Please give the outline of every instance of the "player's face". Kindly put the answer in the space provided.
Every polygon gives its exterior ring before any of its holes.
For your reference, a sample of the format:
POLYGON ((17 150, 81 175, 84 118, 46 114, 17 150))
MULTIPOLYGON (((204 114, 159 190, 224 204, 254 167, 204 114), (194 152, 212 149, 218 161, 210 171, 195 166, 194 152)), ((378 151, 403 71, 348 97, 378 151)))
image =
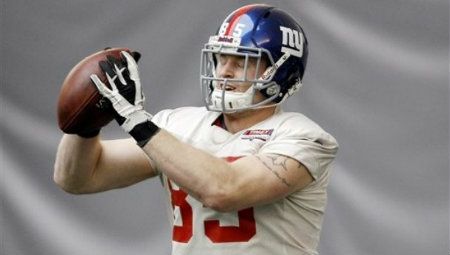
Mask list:
MULTIPOLYGON (((267 68, 267 62, 261 59, 259 66, 257 67, 257 58, 248 58, 247 70, 245 70, 245 58, 240 56, 221 54, 217 56, 217 61, 216 72, 219 78, 240 79, 246 78, 246 80, 255 80, 259 78, 267 68)), ((239 92, 244 92, 253 84, 250 82, 228 82, 224 88, 226 91, 239 92)), ((223 83, 219 83, 215 86, 220 89, 223 89, 224 85, 223 83)), ((258 95, 255 96, 263 99, 263 95, 258 92, 258 95)))

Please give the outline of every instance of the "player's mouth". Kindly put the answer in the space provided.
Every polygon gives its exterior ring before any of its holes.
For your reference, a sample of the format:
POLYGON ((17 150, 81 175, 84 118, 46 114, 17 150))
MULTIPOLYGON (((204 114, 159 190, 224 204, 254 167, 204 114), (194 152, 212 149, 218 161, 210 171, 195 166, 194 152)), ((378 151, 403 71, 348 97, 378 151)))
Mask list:
POLYGON ((233 91, 237 88, 231 85, 226 85, 225 87, 225 91, 233 91))
POLYGON ((218 87, 219 87, 220 91, 221 90, 225 89, 225 91, 232 91, 236 90, 237 87, 231 84, 227 84, 225 87, 223 83, 220 83, 218 87))

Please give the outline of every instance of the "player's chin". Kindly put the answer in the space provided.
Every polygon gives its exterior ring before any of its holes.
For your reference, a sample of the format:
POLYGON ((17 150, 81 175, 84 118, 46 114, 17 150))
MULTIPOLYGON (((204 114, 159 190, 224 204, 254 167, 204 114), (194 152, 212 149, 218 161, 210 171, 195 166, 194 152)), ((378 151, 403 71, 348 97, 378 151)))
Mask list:
POLYGON ((224 116, 225 115, 231 119, 244 118, 250 116, 254 113, 256 109, 249 108, 247 109, 242 109, 234 111, 224 112, 224 116))

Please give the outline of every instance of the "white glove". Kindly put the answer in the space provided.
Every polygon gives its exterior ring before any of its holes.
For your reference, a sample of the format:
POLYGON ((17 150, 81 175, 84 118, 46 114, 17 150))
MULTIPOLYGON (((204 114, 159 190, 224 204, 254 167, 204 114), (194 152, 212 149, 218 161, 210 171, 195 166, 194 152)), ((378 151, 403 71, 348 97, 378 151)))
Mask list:
POLYGON ((100 94, 110 100, 114 109, 118 115, 122 116, 124 120, 118 121, 122 128, 127 132, 131 132, 136 125, 146 122, 151 120, 152 116, 144 110, 144 104, 145 98, 143 93, 139 76, 138 66, 134 58, 127 51, 122 51, 121 54, 126 61, 126 68, 121 61, 113 58, 108 58, 108 62, 104 62, 100 64, 107 77, 108 81, 112 88, 111 90, 101 81, 97 75, 93 74, 90 77, 97 88, 100 94), (135 96, 130 103, 124 96, 123 91, 128 90, 127 86, 134 86, 135 96))

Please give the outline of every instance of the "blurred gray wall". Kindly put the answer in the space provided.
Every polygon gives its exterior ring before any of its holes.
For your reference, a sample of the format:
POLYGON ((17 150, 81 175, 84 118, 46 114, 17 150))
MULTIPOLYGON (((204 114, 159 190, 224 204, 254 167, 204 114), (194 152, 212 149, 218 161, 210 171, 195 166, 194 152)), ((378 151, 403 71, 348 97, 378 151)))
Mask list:
MULTIPOLYGON (((285 0, 281 1, 265 1, 288 11, 302 22, 309 41, 310 55, 304 85, 300 93, 289 100, 285 109, 302 112, 316 121, 337 138, 341 145, 329 189, 329 203, 323 228, 320 250, 322 255, 401 255, 448 254, 449 192, 449 2, 444 0, 326 0, 285 0)), ((149 111, 155 113, 161 109, 190 105, 201 105, 198 77, 200 49, 225 16, 232 10, 251 1, 200 0, 196 1, 42 0, 38 1, 2 0, 0 8, 1 16, 1 93, 0 97, 1 163, 0 187, 1 209, 1 255, 56 254, 73 255, 170 254, 170 229, 165 210, 165 196, 157 179, 150 180, 125 189, 91 195, 75 196, 64 193, 52 181, 53 161, 58 142, 62 135, 56 125, 56 103, 61 83, 71 67, 84 57, 107 46, 124 46, 139 50, 143 55, 140 66, 149 111)), ((104 138, 128 137, 114 123, 103 131, 104 138)))

